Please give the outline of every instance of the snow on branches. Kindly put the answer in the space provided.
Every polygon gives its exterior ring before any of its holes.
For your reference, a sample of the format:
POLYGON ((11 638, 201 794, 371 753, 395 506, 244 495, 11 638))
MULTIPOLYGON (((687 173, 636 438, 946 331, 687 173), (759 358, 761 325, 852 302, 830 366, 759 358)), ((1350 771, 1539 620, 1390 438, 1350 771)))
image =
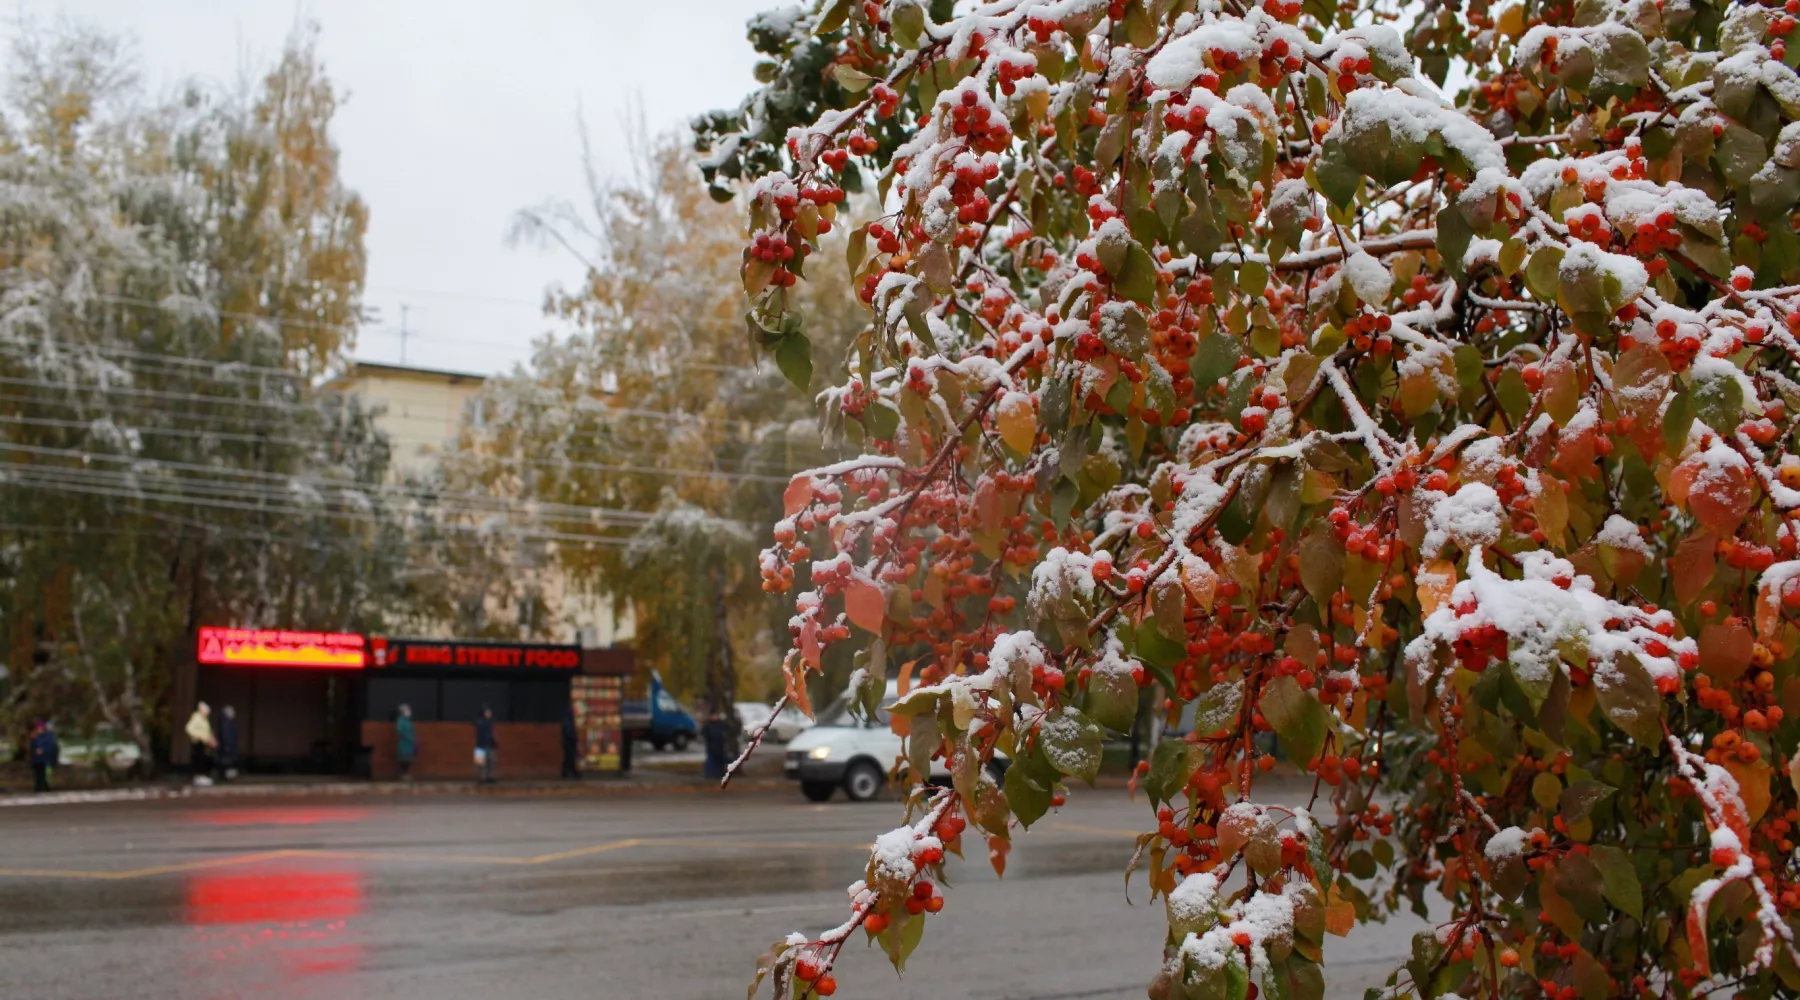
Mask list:
MULTIPOLYGON (((820 403, 825 427, 866 456, 796 478, 762 566, 766 590, 797 593, 788 690, 799 701, 833 644, 851 647, 863 700, 877 701, 889 661, 906 663, 892 717, 907 746, 891 775, 908 786, 947 769, 951 787, 909 799, 933 818, 878 841, 875 873, 931 835, 952 852, 973 828, 1001 871, 1012 840, 1098 770, 1102 741, 1140 724, 1140 704, 1186 727, 1132 777, 1158 814, 1140 843, 1151 886, 1170 906, 1169 946, 1151 995, 1245 997, 1253 978, 1282 996, 1318 997, 1320 938, 1432 888, 1456 914, 1390 981, 1393 995, 1692 995, 1714 976, 1771 970, 1785 989, 1800 989, 1788 920, 1800 915, 1795 789, 1776 775, 1800 741, 1799 457, 1790 410, 1800 404, 1800 107, 1788 42, 1796 11, 1749 2, 1307 5, 1284 0, 825 0, 752 27, 768 85, 739 109, 697 123, 708 178, 723 196, 746 179, 748 325, 790 374, 812 372, 805 322, 791 298, 825 232, 849 226, 847 266, 871 320, 820 403), (1277 762, 1256 738, 1268 730, 1338 812, 1284 829, 1253 788, 1277 762)), ((941 899, 936 879, 859 882, 853 908, 898 964, 941 899)), ((841 933, 778 947, 771 963, 810 961, 821 996, 841 933)))

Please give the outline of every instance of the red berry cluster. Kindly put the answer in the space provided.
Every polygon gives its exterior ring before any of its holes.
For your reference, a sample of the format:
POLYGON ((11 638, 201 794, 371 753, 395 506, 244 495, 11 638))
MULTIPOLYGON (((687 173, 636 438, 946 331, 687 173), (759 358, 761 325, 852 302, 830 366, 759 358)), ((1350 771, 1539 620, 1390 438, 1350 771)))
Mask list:
POLYGON ((999 168, 997 163, 991 162, 984 164, 970 156, 959 157, 955 167, 952 188, 953 201, 958 207, 958 221, 966 225, 985 221, 992 205, 982 185, 986 181, 998 176, 999 168))
POLYGON ((1656 323, 1657 349, 1665 356, 1674 372, 1684 372, 1698 355, 1703 345, 1699 329, 1691 324, 1680 324, 1666 318, 1656 323))
POLYGON ((900 99, 900 93, 884 82, 877 82, 871 90, 871 97, 875 101, 877 114, 881 118, 892 117, 896 112, 900 99))
POLYGON ((952 130, 957 136, 967 138, 971 146, 982 151, 999 153, 1007 148, 1013 135, 1005 121, 993 112, 991 105, 982 102, 978 90, 966 86, 950 109, 952 130))
POLYGON ((1017 81, 1034 76, 1037 68, 1035 58, 1027 56, 1013 56, 997 63, 996 76, 1001 92, 1008 97, 1013 96, 1017 89, 1017 81))
POLYGON ((1027 28, 1033 35, 1039 44, 1047 44, 1055 32, 1061 29, 1060 21, 1034 14, 1027 18, 1027 28))
MULTIPOLYGON (((1482 673, 1494 659, 1503 660, 1508 657, 1508 638, 1506 633, 1490 622, 1465 628, 1453 644, 1453 653, 1464 668, 1476 673, 1482 673)), ((1472 600, 1456 605, 1453 610, 1457 618, 1466 617, 1475 613, 1478 607, 1472 600)))
POLYGON ((1392 352, 1394 346, 1390 337, 1385 334, 1393 327, 1390 315, 1364 311, 1353 317, 1345 324, 1344 331, 1354 349, 1360 352, 1372 351, 1377 354, 1387 354, 1392 352))
POLYGON ((1339 90, 1346 93, 1355 89, 1359 84, 1359 75, 1367 75, 1373 73, 1373 60, 1366 55, 1359 58, 1346 55, 1340 59, 1337 66, 1339 74, 1336 81, 1339 90))
POLYGON ((770 278, 770 284, 779 287, 792 286, 797 280, 797 276, 785 267, 786 263, 794 259, 796 255, 795 247, 788 244, 786 234, 779 232, 765 232, 757 233, 753 240, 749 252, 752 257, 763 262, 777 264, 777 269, 770 278))

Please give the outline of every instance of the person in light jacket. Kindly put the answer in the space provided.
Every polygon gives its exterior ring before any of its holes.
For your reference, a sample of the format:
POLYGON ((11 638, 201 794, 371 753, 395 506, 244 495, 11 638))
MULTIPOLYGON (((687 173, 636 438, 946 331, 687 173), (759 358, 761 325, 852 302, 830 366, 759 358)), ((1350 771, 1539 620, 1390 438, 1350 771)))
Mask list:
POLYGON ((475 723, 475 745, 479 760, 478 773, 478 780, 485 783, 494 783, 496 779, 497 758, 496 754, 497 742, 495 735, 493 715, 490 707, 484 705, 475 723))
POLYGON ((60 764, 60 746, 53 730, 47 721, 38 721, 33 728, 33 734, 29 742, 29 759, 34 781, 34 791, 40 793, 51 791, 49 780, 51 770, 60 764))
POLYGON ((411 766, 417 754, 417 740, 410 705, 403 704, 399 706, 396 722, 396 759, 400 780, 409 782, 411 766))
POLYGON ((184 731, 190 742, 190 767, 195 785, 208 786, 212 784, 210 774, 214 749, 218 746, 210 722, 210 707, 204 702, 199 702, 187 723, 184 731))

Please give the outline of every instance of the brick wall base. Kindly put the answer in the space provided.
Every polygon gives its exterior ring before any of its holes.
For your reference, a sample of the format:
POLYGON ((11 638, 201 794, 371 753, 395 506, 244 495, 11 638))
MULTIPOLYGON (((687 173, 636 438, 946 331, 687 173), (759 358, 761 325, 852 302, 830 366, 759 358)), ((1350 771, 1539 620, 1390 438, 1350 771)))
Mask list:
MULTIPOLYGON (((495 723, 497 776, 501 780, 557 779, 561 771, 561 723, 495 723)), ((438 722, 415 722, 414 727, 418 748, 411 772, 413 778, 474 780, 478 773, 474 761, 474 726, 470 723, 438 722)), ((372 748, 372 777, 378 781, 396 781, 398 774, 395 752, 395 725, 391 722, 362 722, 362 742, 372 748)))

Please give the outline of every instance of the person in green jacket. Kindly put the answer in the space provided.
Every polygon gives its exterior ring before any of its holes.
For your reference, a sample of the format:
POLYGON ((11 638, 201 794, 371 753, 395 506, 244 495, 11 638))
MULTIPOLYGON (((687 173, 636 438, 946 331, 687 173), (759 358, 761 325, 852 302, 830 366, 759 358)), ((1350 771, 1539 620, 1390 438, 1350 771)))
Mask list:
POLYGON ((399 706, 396 724, 396 757, 400 779, 404 781, 410 781, 410 769, 417 752, 417 741, 409 705, 403 704, 399 706))

